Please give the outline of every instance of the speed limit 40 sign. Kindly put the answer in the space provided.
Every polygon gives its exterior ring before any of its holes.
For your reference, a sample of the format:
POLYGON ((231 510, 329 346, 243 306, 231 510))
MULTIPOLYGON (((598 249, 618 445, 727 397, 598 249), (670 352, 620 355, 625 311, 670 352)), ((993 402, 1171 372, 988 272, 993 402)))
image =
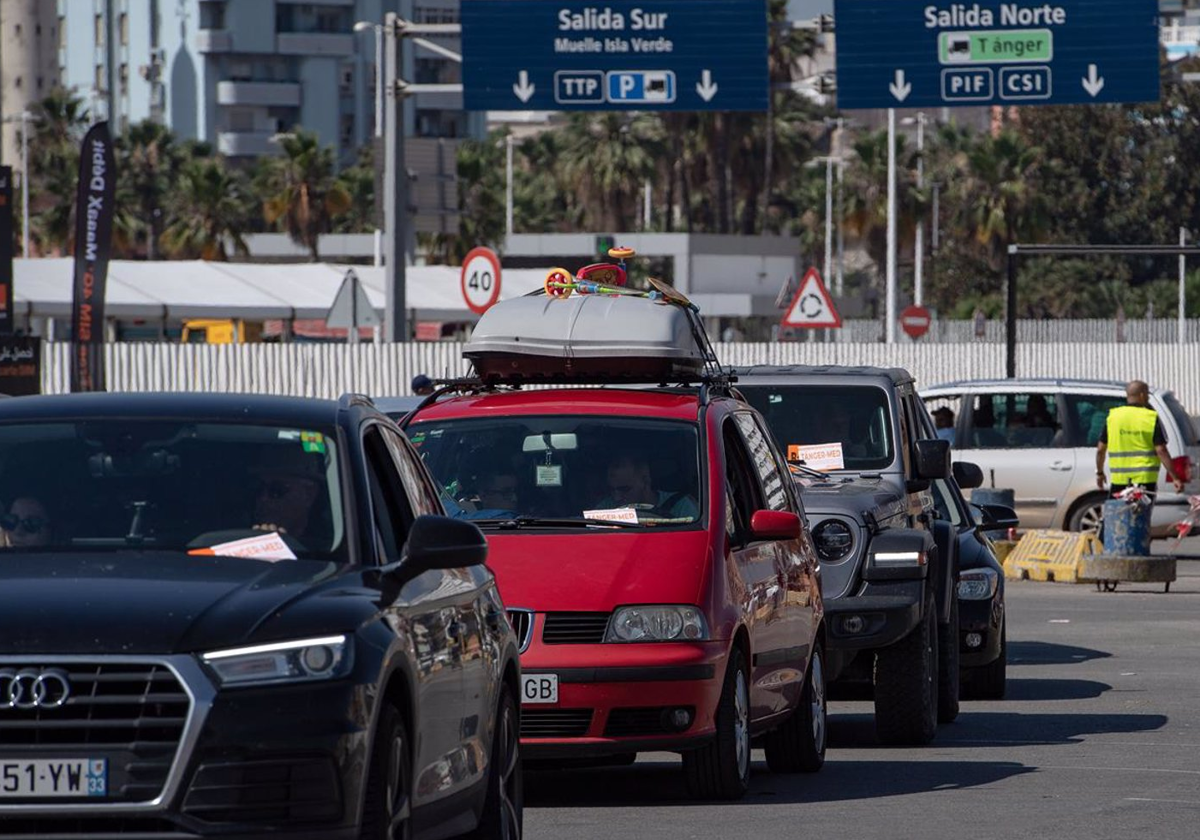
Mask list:
POLYGON ((460 281, 463 298, 469 309, 478 314, 482 314, 499 300, 501 285, 501 270, 498 257, 492 250, 478 246, 469 252, 463 262, 460 281))

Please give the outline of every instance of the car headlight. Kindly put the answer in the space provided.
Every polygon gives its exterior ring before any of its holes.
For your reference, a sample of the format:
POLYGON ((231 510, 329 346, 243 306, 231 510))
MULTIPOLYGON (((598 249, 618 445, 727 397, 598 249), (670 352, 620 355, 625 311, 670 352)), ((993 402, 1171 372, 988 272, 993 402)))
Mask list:
POLYGON ((958 583, 958 595, 960 600, 988 600, 994 596, 998 588, 999 576, 992 568, 980 568, 963 572, 958 583))
POLYGON ((823 561, 836 562, 842 560, 852 552, 854 545, 854 537, 851 528, 839 519, 827 519, 819 524, 812 532, 814 544, 818 554, 823 561))
POLYGON ((633 606, 618 608, 611 617, 604 642, 628 643, 633 642, 695 641, 706 640, 710 637, 704 615, 694 606, 633 606))
POLYGON ((201 656, 202 661, 216 677, 222 687, 231 687, 309 681, 340 678, 350 671, 351 664, 351 648, 345 635, 324 637, 243 647, 206 653, 201 656))

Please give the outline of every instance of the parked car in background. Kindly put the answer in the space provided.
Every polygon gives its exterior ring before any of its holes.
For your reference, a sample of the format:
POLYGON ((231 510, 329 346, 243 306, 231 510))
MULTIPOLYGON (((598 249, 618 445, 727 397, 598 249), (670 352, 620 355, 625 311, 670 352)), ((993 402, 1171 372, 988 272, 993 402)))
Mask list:
POLYGON ((936 518, 932 484, 952 479, 948 443, 937 438, 916 391, 914 378, 905 370, 858 367, 760 366, 736 369, 738 391, 761 413, 789 461, 804 465, 798 481, 822 567, 822 588, 828 613, 829 675, 834 684, 868 685, 874 694, 876 732, 881 741, 892 744, 924 744, 935 738, 938 723, 952 722, 959 712, 959 669, 958 534, 953 523, 936 518))
MULTIPOLYGON (((1096 486, 1095 449, 1111 409, 1126 404, 1125 383, 1062 379, 967 380, 922 390, 928 408, 949 407, 955 414, 952 458, 977 464, 982 469, 987 486, 1012 489, 1021 525, 1028 528, 1057 528, 1072 531, 1097 530, 1106 493, 1096 486)), ((1153 512, 1152 533, 1159 538, 1173 534, 1172 525, 1184 518, 1188 510, 1187 496, 1200 492, 1200 443, 1190 417, 1170 391, 1152 387, 1149 407, 1157 412, 1168 439, 1168 449, 1178 468, 1189 477, 1183 494, 1176 493, 1160 471, 1159 492, 1153 512)))
POLYGON ((517 643, 490 571, 483 565, 488 548, 477 526, 445 517, 436 488, 406 438, 362 396, 333 401, 239 395, 84 394, 4 400, 0 406, 0 494, 5 547, 0 547, 0 690, 9 703, 0 712, 0 836, 290 837, 299 840, 381 840, 417 833, 518 837, 521 825, 517 643))

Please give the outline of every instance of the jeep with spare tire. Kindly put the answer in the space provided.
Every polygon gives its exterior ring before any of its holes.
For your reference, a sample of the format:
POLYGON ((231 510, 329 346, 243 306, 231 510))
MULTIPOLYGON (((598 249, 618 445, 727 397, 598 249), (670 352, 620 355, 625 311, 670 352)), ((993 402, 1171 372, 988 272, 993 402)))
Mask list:
POLYGON ((832 696, 860 696, 867 690, 874 699, 876 737, 885 744, 926 744, 934 738, 938 724, 955 720, 959 709, 959 643, 957 535, 950 523, 937 519, 932 483, 953 480, 949 442, 938 438, 915 387, 914 377, 903 369, 862 367, 756 366, 735 369, 738 391, 766 420, 798 483, 821 566, 822 588, 826 611, 828 679, 832 696))

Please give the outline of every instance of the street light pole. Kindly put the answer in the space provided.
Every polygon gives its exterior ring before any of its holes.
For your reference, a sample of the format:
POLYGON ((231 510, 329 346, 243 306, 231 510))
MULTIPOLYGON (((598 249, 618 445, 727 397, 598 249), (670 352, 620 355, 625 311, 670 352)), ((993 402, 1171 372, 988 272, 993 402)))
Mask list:
MULTIPOLYGON (((374 154, 380 154, 380 144, 377 140, 383 136, 384 109, 383 72, 383 27, 377 23, 374 27, 375 41, 375 107, 374 136, 376 140, 374 147, 374 154)), ((383 263, 383 232, 378 226, 378 216, 376 215, 376 227, 374 233, 374 267, 380 267, 383 263)))
POLYGON ((22 255, 25 259, 30 257, 29 178, 28 141, 28 124, 32 115, 27 109, 23 109, 20 115, 21 125, 21 146, 22 168, 21 180, 22 186, 22 255))
POLYGON ((511 237, 514 231, 514 138, 511 132, 506 137, 506 236, 511 237))
POLYGON ((896 281, 897 259, 897 229, 896 210, 897 206, 896 185, 896 116, 894 108, 888 108, 888 172, 887 209, 887 232, 886 245, 887 249, 886 272, 885 340, 887 344, 894 344, 896 340, 896 281))
MULTIPOLYGON (((923 303, 924 235, 924 217, 922 213, 918 218, 916 228, 914 257, 915 261, 914 290, 914 303, 920 307, 923 303)), ((926 117, 925 112, 918 112, 917 117, 917 149, 918 153, 917 168, 917 186, 918 190, 922 189, 924 184, 924 148, 926 117)))
POLYGON ((390 12, 385 15, 383 33, 386 37, 384 86, 386 99, 384 140, 385 150, 385 254, 385 340, 389 342, 406 342, 408 337, 406 302, 406 275, 408 224, 408 188, 405 158, 404 117, 404 97, 398 82, 401 70, 401 37, 397 14, 390 12))

